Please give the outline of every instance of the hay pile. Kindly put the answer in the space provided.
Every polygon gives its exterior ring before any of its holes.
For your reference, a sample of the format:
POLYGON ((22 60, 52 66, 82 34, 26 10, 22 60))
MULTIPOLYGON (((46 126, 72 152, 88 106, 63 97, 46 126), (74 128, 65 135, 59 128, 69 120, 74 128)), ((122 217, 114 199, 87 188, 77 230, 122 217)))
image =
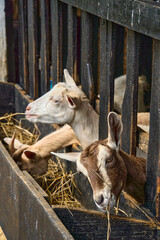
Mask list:
MULTIPOLYGON (((68 173, 64 170, 59 159, 57 159, 57 163, 56 163, 49 159, 48 170, 45 175, 39 176, 33 176, 34 178, 46 192, 48 196, 49 202, 52 205, 64 205, 68 207, 79 207, 81 206, 79 202, 73 197, 73 188, 76 187, 73 178, 74 178, 74 174, 72 172, 68 173)), ((41 136, 36 124, 32 132, 30 129, 24 129, 22 126, 23 118, 19 121, 13 117, 16 115, 20 115, 20 113, 16 113, 18 114, 5 114, 4 116, 0 117, 0 140, 2 141, 4 137, 12 137, 12 136, 15 131, 16 135, 16 138, 23 143, 31 145, 35 143, 39 138, 41 136)))

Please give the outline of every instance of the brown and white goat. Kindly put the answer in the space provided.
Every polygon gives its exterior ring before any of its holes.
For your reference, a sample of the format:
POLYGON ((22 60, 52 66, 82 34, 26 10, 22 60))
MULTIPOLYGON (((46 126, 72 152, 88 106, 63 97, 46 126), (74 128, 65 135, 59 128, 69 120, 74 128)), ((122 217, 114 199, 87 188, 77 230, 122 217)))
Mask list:
POLYGON ((66 69, 64 71, 65 82, 56 84, 52 89, 41 97, 34 101, 29 104, 26 109, 26 117, 29 121, 33 122, 52 123, 63 124, 68 123, 73 129, 76 135, 80 142, 83 149, 95 141, 98 140, 99 118, 98 114, 94 110, 90 104, 83 91, 78 87, 77 87, 75 82, 66 69))
POLYGON ((4 138, 4 140, 9 146, 9 151, 14 160, 16 161, 19 166, 21 170, 25 170, 27 171, 32 175, 39 175, 43 174, 47 171, 48 165, 48 161, 51 156, 51 151, 56 151, 67 146, 74 144, 79 144, 79 143, 73 131, 69 125, 64 125, 63 127, 48 135, 43 138, 32 145, 29 145, 23 144, 15 138, 15 133, 12 138, 7 138, 9 137, 4 138))
POLYGON ((97 206, 103 211, 107 207, 110 201, 113 208, 122 190, 123 189, 137 201, 140 203, 142 203, 144 199, 144 186, 146 178, 146 159, 136 157, 128 154, 120 150, 120 139, 123 127, 120 119, 118 115, 114 112, 110 112, 108 116, 108 128, 109 130, 107 139, 94 142, 89 146, 81 153, 71 152, 73 153, 52 153, 55 155, 63 159, 71 161, 76 162, 77 167, 77 171, 82 172, 88 179, 91 185, 93 192, 93 198, 97 206))

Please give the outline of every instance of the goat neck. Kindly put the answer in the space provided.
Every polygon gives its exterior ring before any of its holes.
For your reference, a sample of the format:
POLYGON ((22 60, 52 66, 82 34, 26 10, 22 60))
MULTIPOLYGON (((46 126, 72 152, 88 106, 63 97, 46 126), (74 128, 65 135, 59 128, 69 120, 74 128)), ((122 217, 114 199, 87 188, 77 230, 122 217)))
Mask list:
POLYGON ((73 129, 77 137, 81 144, 83 149, 85 148, 95 141, 98 140, 98 133, 99 117, 97 113, 94 110, 87 99, 86 99, 82 101, 81 104, 75 113, 74 119, 70 123, 70 125, 73 129))
POLYGON ((125 191, 130 195, 137 201, 140 203, 143 203, 144 199, 144 187, 146 179, 146 160, 142 158, 136 157, 132 155, 130 155, 120 150, 120 155, 122 158, 126 166, 127 172, 127 177, 126 184, 124 188, 125 191))

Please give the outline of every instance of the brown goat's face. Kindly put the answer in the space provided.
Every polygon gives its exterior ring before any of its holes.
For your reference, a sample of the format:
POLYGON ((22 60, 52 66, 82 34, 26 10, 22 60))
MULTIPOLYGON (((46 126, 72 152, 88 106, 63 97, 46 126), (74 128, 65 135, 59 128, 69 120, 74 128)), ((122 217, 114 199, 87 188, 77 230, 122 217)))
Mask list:
POLYGON ((117 200, 126 181, 126 169, 122 159, 117 152, 118 151, 113 150, 109 147, 105 141, 101 141, 98 145, 97 142, 92 144, 81 153, 81 156, 77 162, 77 170, 80 170, 88 179, 91 185, 93 192, 93 198, 97 206, 103 211, 108 206, 110 201, 112 207, 114 206, 117 200))

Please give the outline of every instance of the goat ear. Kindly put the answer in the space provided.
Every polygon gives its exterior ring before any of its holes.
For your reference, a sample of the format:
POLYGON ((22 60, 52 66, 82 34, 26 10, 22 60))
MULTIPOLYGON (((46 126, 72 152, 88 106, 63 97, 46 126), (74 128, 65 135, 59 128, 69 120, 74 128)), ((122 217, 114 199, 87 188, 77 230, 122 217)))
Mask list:
POLYGON ((75 98, 70 97, 72 96, 66 95, 66 98, 70 107, 71 108, 75 108, 76 106, 76 102, 75 98))
POLYGON ((67 69, 64 69, 64 75, 66 84, 72 86, 76 86, 76 84, 74 80, 70 75, 67 69))
POLYGON ((81 153, 75 152, 65 153, 61 153, 51 152, 52 154, 62 159, 67 160, 73 162, 77 162, 77 161, 79 158, 81 153))
POLYGON ((123 125, 121 120, 118 115, 114 112, 110 112, 108 116, 108 144, 111 148, 115 150, 119 150, 120 143, 120 139, 123 128, 123 125))
POLYGON ((38 154, 35 152, 29 150, 25 150, 24 153, 28 159, 32 160, 33 161, 37 161, 39 158, 38 154))

